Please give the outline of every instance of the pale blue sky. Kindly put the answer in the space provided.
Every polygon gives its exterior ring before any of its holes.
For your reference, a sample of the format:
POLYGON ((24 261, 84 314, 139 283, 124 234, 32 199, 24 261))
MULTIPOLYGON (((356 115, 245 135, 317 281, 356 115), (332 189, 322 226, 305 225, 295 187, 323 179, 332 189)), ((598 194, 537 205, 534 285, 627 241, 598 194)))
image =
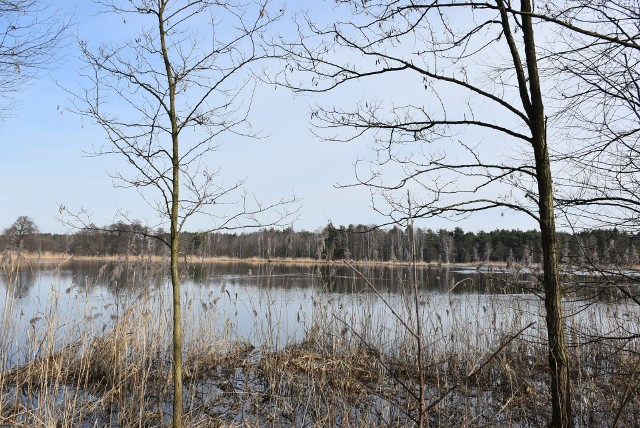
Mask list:
MULTIPOLYGON (((110 223, 118 211, 128 212, 131 217, 157 224, 156 214, 139 199, 135 191, 114 188, 107 172, 122 170, 125 164, 114 156, 94 158, 84 157, 83 152, 106 141, 104 133, 87 119, 71 113, 69 96, 59 85, 74 90, 81 65, 77 44, 73 38, 62 52, 60 64, 31 83, 18 97, 20 105, 4 123, 0 123, 0 142, 3 154, 0 161, 0 229, 7 228, 20 214, 32 217, 43 232, 61 232, 69 230, 56 219, 60 203, 72 210, 87 209, 93 213, 93 220, 97 225, 110 223)), ((375 83, 317 96, 294 96, 285 89, 263 86, 257 89, 251 114, 253 125, 267 136, 260 140, 231 140, 216 155, 215 160, 222 168, 222 175, 228 180, 247 177, 246 188, 260 199, 267 202, 295 193, 303 202, 294 228, 312 230, 323 227, 330 220, 337 225, 354 223, 374 224, 387 221, 371 210, 368 190, 360 188, 336 189, 334 184, 353 182, 353 164, 358 158, 371 157, 371 150, 367 141, 340 144, 320 141, 309 131, 310 104, 356 103, 376 90, 375 83)), ((56 2, 76 14, 78 36, 91 42, 112 35, 123 35, 128 27, 113 15, 95 15, 96 6, 90 1, 56 2)), ((481 214, 459 224, 467 230, 506 228, 530 229, 536 226, 525 217, 495 210, 481 214)), ((433 219, 419 223, 424 227, 453 229, 458 223, 433 219)), ((386 89, 390 94, 413 90, 403 80, 386 89)), ((187 230, 207 229, 210 225, 196 222, 186 225, 187 230)), ((294 13, 300 7, 299 2, 289 2, 288 13, 294 13)), ((325 7, 326 13, 331 13, 331 7, 325 7)))

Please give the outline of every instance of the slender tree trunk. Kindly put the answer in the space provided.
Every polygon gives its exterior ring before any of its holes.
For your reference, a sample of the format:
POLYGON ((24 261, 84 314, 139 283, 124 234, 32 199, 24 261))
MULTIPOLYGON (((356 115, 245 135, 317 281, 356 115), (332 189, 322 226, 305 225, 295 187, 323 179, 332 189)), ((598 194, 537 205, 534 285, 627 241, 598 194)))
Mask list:
POLYGON ((174 384, 173 409, 173 428, 180 428, 182 424, 183 405, 182 400, 182 345, 183 339, 181 317, 181 297, 178 258, 179 258, 179 232, 178 228, 179 200, 179 174, 178 141, 177 134, 173 135, 173 181, 171 215, 171 255, 170 259, 171 269, 171 276, 173 300, 173 380, 174 384))
POLYGON ((560 279, 557 236, 555 224, 554 203, 551 171, 545 131, 544 119, 535 123, 538 129, 535 133, 533 141, 536 164, 536 171, 538 184, 540 224, 543 264, 543 279, 545 295, 545 301, 547 332, 549 344, 549 361, 551 380, 552 412, 551 427, 566 428, 573 426, 571 406, 571 388, 569 376, 569 363, 566 339, 566 331, 562 305, 562 285, 560 279))
POLYGON ((532 11, 530 0, 521 0, 521 8, 524 13, 522 17, 522 25, 531 99, 529 116, 532 135, 532 145, 535 158, 538 189, 541 238, 543 261, 546 319, 549 348, 549 358, 551 381, 552 411, 551 427, 566 428, 573 426, 571 407, 571 392, 569 376, 569 365, 566 341, 566 332, 562 306, 562 286, 560 278, 558 255, 558 245, 555 221, 553 186, 546 131, 546 122, 538 71, 532 19, 528 14, 532 11))
POLYGON ((411 200, 410 193, 408 190, 407 195, 409 214, 409 234, 411 253, 411 270, 412 284, 414 296, 415 326, 416 337, 417 359, 419 378, 419 411, 418 428, 424 428, 427 414, 425 399, 425 373, 423 361, 422 322, 420 315, 420 288, 418 283, 417 266, 417 258, 415 232, 413 214, 411 208, 411 200))
POLYGON ((173 427, 178 428, 182 427, 183 404, 182 399, 182 351, 183 339, 181 317, 181 298, 178 260, 179 256, 179 240, 180 236, 179 223, 179 185, 180 171, 179 140, 178 136, 179 132, 175 103, 175 81, 173 77, 170 60, 165 40, 164 15, 165 2, 161 2, 158 15, 161 46, 169 89, 169 115, 172 131, 172 178, 170 224, 171 222, 170 251, 171 276, 173 300, 173 381, 174 385, 173 394, 173 427))
POLYGON ((543 260, 545 297, 546 319, 549 344, 549 361, 551 374, 552 414, 552 427, 573 427, 571 416, 571 392, 569 374, 569 365, 566 341, 566 332, 562 306, 562 286, 559 277, 558 248, 554 217, 552 184, 548 157, 548 153, 545 149, 539 160, 536 155, 537 169, 539 173, 538 182, 540 202, 540 220, 543 260))
MULTIPOLYGON (((181 420, 183 411, 182 406, 182 344, 183 340, 182 333, 181 317, 180 284, 178 264, 178 255, 179 233, 177 229, 177 216, 178 210, 177 188, 178 172, 174 167, 174 188, 176 192, 172 203, 171 226, 171 276, 173 295, 173 380, 174 384, 173 411, 173 427, 178 428, 182 426, 181 420)), ((174 144, 178 144, 176 138, 174 144)))

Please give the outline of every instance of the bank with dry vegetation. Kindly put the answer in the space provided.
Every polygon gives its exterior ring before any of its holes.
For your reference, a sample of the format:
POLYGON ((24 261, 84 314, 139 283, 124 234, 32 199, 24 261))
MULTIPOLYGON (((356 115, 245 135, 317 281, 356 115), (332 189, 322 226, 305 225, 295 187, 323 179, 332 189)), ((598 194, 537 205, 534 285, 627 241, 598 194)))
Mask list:
MULTIPOLYGON (((322 287, 303 317, 308 320, 301 335, 294 338, 271 336, 242 337, 232 319, 224 319, 220 299, 215 294, 185 295, 184 389, 185 425, 196 427, 227 426, 332 426, 355 427, 417 425, 422 413, 426 427, 495 426, 543 427, 549 422, 548 359, 542 302, 530 294, 515 296, 419 293, 417 301, 410 281, 401 280, 399 292, 377 294, 371 290, 353 299, 322 287), (417 320, 420 325, 420 353, 415 328, 417 320)), ((139 274, 129 276, 139 282, 125 285, 136 291, 110 316, 94 302, 83 302, 83 290, 57 290, 35 318, 24 317, 16 299, 11 299, 18 266, 3 265, 4 295, 0 334, 0 427, 56 426, 65 427, 88 426, 168 426, 171 421, 171 319, 166 290, 153 285, 166 280, 166 264, 131 258, 129 262, 139 274), (74 317, 64 310, 63 299, 77 299, 82 317, 74 317)), ((633 301, 585 299, 585 294, 576 294, 566 300, 577 426, 633 426, 640 418, 638 326, 640 313, 633 301)), ((279 332, 275 315, 256 318, 256 331, 279 332)), ((245 305, 273 305, 267 288, 245 305)), ((35 259, 25 256, 22 267, 35 268, 35 259)), ((127 266, 122 258, 115 265, 127 266)))

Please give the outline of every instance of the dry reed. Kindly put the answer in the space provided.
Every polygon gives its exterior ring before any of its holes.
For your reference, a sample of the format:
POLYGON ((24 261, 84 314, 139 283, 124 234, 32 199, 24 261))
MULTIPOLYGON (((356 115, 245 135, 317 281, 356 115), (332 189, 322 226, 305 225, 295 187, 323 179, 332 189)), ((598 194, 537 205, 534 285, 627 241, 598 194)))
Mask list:
MULTIPOLYGON (((317 292, 311 310, 302 314, 304 333, 298 340, 270 336, 283 321, 266 288, 253 301, 241 303, 254 311, 261 305, 268 305, 264 318, 256 319, 255 338, 241 337, 232 321, 221 319, 220 301, 212 295, 184 295, 186 339, 184 365, 185 425, 196 427, 241 426, 387 427, 414 426, 419 418, 419 391, 422 387, 426 410, 425 425, 434 427, 487 426, 542 427, 549 421, 547 353, 540 302, 531 296, 421 295, 416 310, 410 287, 400 293, 377 296, 370 292, 339 296, 330 292, 317 292), (406 325, 415 325, 415 316, 421 319, 423 382, 421 386, 415 341, 406 325), (389 306, 379 303, 383 297, 389 306)), ((171 360, 169 303, 161 285, 166 271, 139 261, 128 267, 136 283, 126 285, 138 291, 137 297, 118 303, 117 316, 103 315, 86 303, 84 318, 68 318, 57 297, 48 302, 39 320, 21 318, 11 294, 12 277, 6 273, 6 293, 1 321, 0 426, 95 427, 167 427, 171 420, 171 360)), ((603 302, 587 305, 578 299, 566 303, 573 316, 569 318, 576 426, 633 425, 640 417, 640 360, 637 343, 638 308, 603 302), (605 340, 602 331, 617 336, 605 340)))

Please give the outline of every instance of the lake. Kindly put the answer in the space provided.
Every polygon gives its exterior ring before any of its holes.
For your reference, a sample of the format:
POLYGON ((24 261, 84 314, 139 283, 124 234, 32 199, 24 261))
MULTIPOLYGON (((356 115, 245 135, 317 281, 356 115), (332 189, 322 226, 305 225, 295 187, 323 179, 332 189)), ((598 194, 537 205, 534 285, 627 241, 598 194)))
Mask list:
MULTIPOLYGON (((388 335, 390 344, 398 330, 398 318, 412 319, 415 303, 410 297, 412 271, 406 267, 374 266, 359 267, 371 286, 347 265, 298 265, 275 263, 220 262, 216 263, 193 263, 183 267, 182 296, 185 334, 195 331, 201 322, 214 323, 219 333, 250 341, 256 346, 266 344, 276 349, 301 339, 321 316, 328 323, 343 323, 351 327, 367 320, 373 335, 388 335)), ((58 266, 32 265, 20 269, 8 286, 7 272, 0 275, 2 317, 5 327, 1 337, 11 361, 21 361, 20 345, 30 331, 57 335, 65 340, 79 335, 88 328, 104 332, 133 304, 147 299, 151 313, 169 323, 171 319, 171 294, 166 267, 156 264, 124 260, 120 262, 68 262, 58 266)), ((544 337, 541 293, 534 273, 529 270, 511 271, 501 268, 425 266, 417 268, 417 278, 420 285, 419 312, 423 322, 441 329, 443 334, 456 334, 462 330, 481 340, 472 346, 482 347, 494 341, 497 333, 515 331, 530 323, 536 323, 534 336, 544 337)), ((637 306, 628 302, 601 302, 583 307, 579 298, 567 302, 569 313, 576 313, 571 323, 586 324, 591 335, 594 324, 605 330, 637 331, 637 325, 629 321, 639 312, 637 306)))

